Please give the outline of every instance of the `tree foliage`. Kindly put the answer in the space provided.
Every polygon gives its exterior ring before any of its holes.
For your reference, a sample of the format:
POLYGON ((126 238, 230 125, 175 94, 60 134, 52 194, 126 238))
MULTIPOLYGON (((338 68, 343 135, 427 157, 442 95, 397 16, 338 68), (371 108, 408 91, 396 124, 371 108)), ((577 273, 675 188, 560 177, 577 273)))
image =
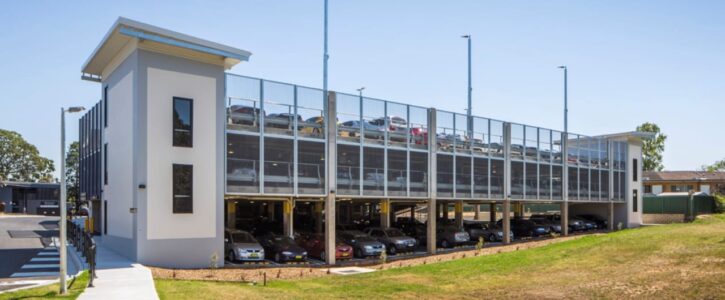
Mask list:
POLYGON ((704 171, 711 172, 721 171, 725 171, 725 159, 717 161, 711 165, 708 165, 702 166, 702 170, 704 171))
POLYGON ((51 182, 53 178, 52 174, 54 170, 53 160, 40 156, 39 152, 35 146, 27 142, 19 133, 12 131, 0 129, 0 180, 9 180, 33 182, 51 182))
POLYGON ((70 145, 68 150, 66 153, 66 170, 67 194, 67 198, 69 202, 76 202, 79 198, 80 189, 79 184, 79 142, 75 141, 70 145))
POLYGON ((643 154, 643 169, 646 171, 661 171, 664 167, 662 161, 662 155, 665 149, 665 143, 667 136, 661 132, 659 126, 653 123, 647 122, 637 127, 637 131, 655 133, 654 139, 644 140, 642 150, 643 154))

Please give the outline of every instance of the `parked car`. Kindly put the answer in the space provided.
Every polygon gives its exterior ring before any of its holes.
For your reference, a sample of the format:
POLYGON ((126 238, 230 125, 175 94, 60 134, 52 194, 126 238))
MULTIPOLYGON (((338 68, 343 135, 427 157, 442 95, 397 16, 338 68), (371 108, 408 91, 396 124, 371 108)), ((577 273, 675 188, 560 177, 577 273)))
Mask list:
POLYGON ((464 230, 455 226, 445 225, 437 228, 436 236, 437 242, 441 247, 445 248, 449 248, 460 245, 471 244, 470 235, 464 230))
MULTIPOLYGON (((520 218, 511 218, 510 221, 511 229, 515 236, 524 237, 535 237, 544 235, 549 233, 550 229, 546 226, 537 224, 534 222, 526 219, 520 218)), ((499 220, 497 223, 498 226, 503 227, 503 220, 499 220)))
POLYGON ((285 129, 292 129, 294 123, 294 119, 297 119, 298 125, 304 122, 301 116, 289 113, 273 113, 265 116, 265 126, 267 127, 285 129))
POLYGON ((528 219, 540 225, 548 226, 550 231, 558 233, 561 233, 561 223, 560 218, 556 218, 549 214, 534 214, 528 219))
MULTIPOLYGON (((575 218, 570 217, 568 223, 568 228, 570 232, 581 231, 587 229, 582 221, 575 218)), ((548 220, 552 224, 559 224, 559 233, 561 229, 560 223, 561 225, 561 218, 560 214, 556 213, 548 213, 546 214, 537 214, 537 218, 544 218, 548 220)))
POLYGON ((378 256, 386 250, 384 245, 368 235, 360 231, 355 230, 353 231, 343 231, 338 234, 342 241, 347 244, 353 246, 354 256, 361 258, 372 256, 378 256))
POLYGON ((576 216, 578 217, 578 218, 593 222, 595 223, 597 229, 604 229, 608 228, 608 221, 604 218, 601 217, 597 215, 589 214, 584 214, 576 216))
MULTIPOLYGON (((487 241, 492 242, 503 241, 503 230, 497 226, 495 223, 479 221, 464 221, 464 228, 468 233, 470 237, 471 241, 477 242, 481 236, 487 241)), ((509 231, 510 240, 513 240, 514 238, 513 232, 509 231)))
POLYGON ((409 217, 398 217, 392 226, 399 229, 408 236, 412 237, 416 239, 418 244, 425 244, 427 237, 427 229, 426 224, 421 222, 416 219, 412 219, 409 217))
POLYGON ((229 109, 229 116, 233 124, 237 124, 253 126, 259 126, 260 115, 265 113, 259 108, 249 106, 241 105, 232 105, 229 109))
MULTIPOLYGON (((307 250, 309 256, 316 257, 324 260, 326 255, 325 251, 324 234, 310 233, 300 233, 296 240, 298 245, 307 250)), ((353 257, 353 250, 351 246, 344 243, 337 239, 336 242, 336 251, 335 256, 337 260, 350 259, 353 257)))
POLYGON ((414 251, 417 245, 417 241, 413 238, 404 234, 402 231, 396 228, 378 228, 372 227, 365 230, 366 233, 385 245, 388 253, 394 255, 400 252, 414 251))
POLYGON ((596 222, 588 220, 579 217, 575 217, 570 220, 572 220, 576 222, 580 222, 582 224, 583 228, 583 230, 593 230, 597 228, 596 222))
POLYGON ((264 249, 267 255, 273 257, 275 261, 280 263, 293 261, 296 262, 301 262, 306 260, 308 254, 306 250, 295 243, 293 239, 287 236, 277 235, 269 233, 259 237, 258 240, 264 249))
POLYGON ((224 248, 228 260, 232 262, 237 261, 262 261, 265 257, 265 252, 263 248, 251 234, 245 231, 226 229, 224 239, 224 248))
POLYGON ((361 137, 361 128, 363 128, 365 132, 365 137, 372 139, 383 139, 384 137, 382 128, 376 125, 374 125, 366 121, 353 120, 340 123, 338 131, 342 137, 361 137))

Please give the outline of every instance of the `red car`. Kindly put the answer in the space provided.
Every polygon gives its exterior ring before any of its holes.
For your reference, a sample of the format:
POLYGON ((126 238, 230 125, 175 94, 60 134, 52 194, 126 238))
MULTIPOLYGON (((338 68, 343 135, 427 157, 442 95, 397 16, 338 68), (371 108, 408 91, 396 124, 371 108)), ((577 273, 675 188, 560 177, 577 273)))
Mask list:
MULTIPOLYGON (((325 255, 324 234, 303 234, 298 235, 296 243, 302 247, 308 252, 308 256, 316 257, 324 260, 325 255)), ((345 259, 349 259, 353 257, 353 251, 352 247, 342 242, 338 242, 336 246, 336 259, 339 260, 345 259)))

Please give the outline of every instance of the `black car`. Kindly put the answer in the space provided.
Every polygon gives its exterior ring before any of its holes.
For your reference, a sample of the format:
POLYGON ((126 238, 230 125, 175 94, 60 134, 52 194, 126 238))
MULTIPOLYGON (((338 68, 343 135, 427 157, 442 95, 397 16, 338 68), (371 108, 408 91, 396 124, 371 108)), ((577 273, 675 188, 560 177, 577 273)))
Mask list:
POLYGON ((264 249, 267 257, 272 257, 277 262, 299 262, 306 261, 307 257, 307 251, 303 248, 297 245, 292 238, 286 236, 271 234, 267 234, 259 237, 257 239, 264 249))
MULTIPOLYGON (((536 224, 535 222, 526 219, 520 218, 510 218, 511 231, 513 231, 514 235, 518 237, 535 237, 544 235, 549 234, 550 230, 548 226, 536 224)), ((503 220, 499 220, 496 225, 503 228, 503 220)))
POLYGON ((419 245, 426 243, 427 236, 427 225, 415 219, 412 219, 408 217, 398 217, 396 221, 391 226, 399 229, 408 236, 412 237, 416 239, 419 245))
POLYGON ((608 223, 606 219, 601 217, 597 215, 589 214, 581 214, 583 215, 578 215, 577 217, 584 220, 589 221, 594 223, 597 229, 607 229, 608 227, 608 223))
POLYGON ((529 217, 529 221, 530 220, 540 225, 548 226, 550 230, 557 233, 561 233, 561 223, 560 219, 556 215, 546 214, 534 214, 529 217))

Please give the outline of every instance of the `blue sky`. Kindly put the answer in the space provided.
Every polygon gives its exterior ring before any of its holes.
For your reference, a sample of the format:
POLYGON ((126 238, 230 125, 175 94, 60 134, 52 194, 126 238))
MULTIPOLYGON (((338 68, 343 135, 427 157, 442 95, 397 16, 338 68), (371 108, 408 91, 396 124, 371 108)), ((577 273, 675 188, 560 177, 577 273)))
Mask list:
MULTIPOLYGON (((644 121, 656 122, 669 137, 664 155, 666 170, 693 169, 725 157, 725 70, 725 1, 413 1, 342 1, 330 0, 330 89, 351 92, 363 85, 367 96, 462 112, 466 104, 466 45, 460 34, 473 35, 473 114, 561 130, 562 126, 562 73, 556 66, 564 64, 569 66, 570 131, 589 135, 630 131, 644 121)), ((100 84, 79 80, 81 66, 119 15, 251 51, 251 61, 236 66, 229 72, 317 87, 322 87, 322 0, 288 0, 282 1, 16 1, 3 3, 0 13, 0 128, 17 131, 39 148, 41 154, 58 162, 59 107, 74 105, 92 106, 101 96, 100 84)), ((69 117, 69 138, 77 139, 77 116, 69 117)))

